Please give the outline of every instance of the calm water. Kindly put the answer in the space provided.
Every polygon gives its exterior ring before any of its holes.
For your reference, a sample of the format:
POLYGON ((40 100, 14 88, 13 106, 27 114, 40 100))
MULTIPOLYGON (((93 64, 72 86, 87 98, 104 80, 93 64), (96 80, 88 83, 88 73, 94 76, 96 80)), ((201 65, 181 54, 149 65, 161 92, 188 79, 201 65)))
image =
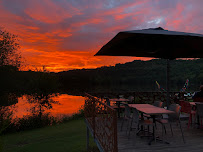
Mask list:
MULTIPOLYGON (((76 96, 65 94, 61 94, 57 96, 52 98, 52 100, 57 101, 59 102, 56 105, 54 102, 52 109, 46 109, 46 107, 44 113, 48 112, 53 116, 60 117, 65 115, 66 117, 67 115, 69 116, 79 111, 79 110, 84 104, 84 97, 80 96, 76 96)), ((18 103, 14 104, 15 105, 10 106, 10 108, 13 112, 13 117, 16 118, 16 117, 20 118, 26 115, 28 115, 32 114, 32 109, 36 107, 36 104, 28 102, 28 98, 25 94, 24 96, 18 98, 18 103)))

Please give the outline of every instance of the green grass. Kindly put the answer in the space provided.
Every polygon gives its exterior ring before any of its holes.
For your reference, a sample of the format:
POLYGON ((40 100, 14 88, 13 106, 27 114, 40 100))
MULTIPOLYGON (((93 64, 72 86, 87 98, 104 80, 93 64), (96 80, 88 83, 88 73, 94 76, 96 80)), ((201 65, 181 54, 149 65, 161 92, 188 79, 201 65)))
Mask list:
MULTIPOLYGON (((63 124, 53 126, 49 126, 44 128, 36 129, 28 131, 21 132, 0 136, 1 139, 0 144, 2 145, 3 142, 3 152, 78 152, 82 151, 82 152, 86 151, 86 126, 84 120, 85 119, 79 119, 77 120, 73 120, 63 124)), ((94 148, 91 149, 95 149, 96 145, 93 141, 93 140, 90 134, 90 146, 94 148)))

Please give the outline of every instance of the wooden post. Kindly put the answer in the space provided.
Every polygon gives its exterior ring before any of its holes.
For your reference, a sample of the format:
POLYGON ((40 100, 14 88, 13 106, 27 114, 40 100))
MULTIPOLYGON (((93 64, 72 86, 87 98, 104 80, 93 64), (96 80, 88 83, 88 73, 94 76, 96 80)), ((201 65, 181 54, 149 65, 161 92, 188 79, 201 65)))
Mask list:
POLYGON ((89 128, 87 126, 86 129, 87 127, 86 131, 87 129, 86 136, 86 146, 88 152, 89 149, 89 128))
POLYGON ((167 103, 166 104, 168 110, 170 103, 170 61, 169 63, 170 59, 167 59, 167 71, 166 78, 167 76, 166 82, 167 96, 167 103))

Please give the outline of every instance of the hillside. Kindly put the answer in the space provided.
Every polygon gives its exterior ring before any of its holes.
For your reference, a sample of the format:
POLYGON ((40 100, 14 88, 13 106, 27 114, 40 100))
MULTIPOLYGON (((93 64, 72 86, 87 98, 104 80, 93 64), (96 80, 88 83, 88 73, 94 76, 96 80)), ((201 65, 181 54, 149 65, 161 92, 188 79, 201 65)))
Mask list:
MULTIPOLYGON (((116 88, 126 86, 132 91, 138 90, 143 91, 157 91, 157 86, 155 81, 158 81, 160 85, 164 88, 166 88, 165 83, 166 85, 166 60, 160 59, 156 59, 152 60, 146 61, 137 60, 123 64, 116 64, 115 66, 103 67, 95 69, 90 69, 72 70, 68 71, 60 72, 56 75, 59 75, 61 84, 63 84, 63 87, 68 89, 69 88, 79 87, 84 89, 91 88, 97 86, 105 86, 114 88, 116 85, 116 88)), ((178 91, 184 86, 186 79, 189 79, 189 86, 188 90, 198 90, 199 85, 203 83, 203 59, 197 59, 193 60, 170 60, 170 83, 172 91, 178 91)))

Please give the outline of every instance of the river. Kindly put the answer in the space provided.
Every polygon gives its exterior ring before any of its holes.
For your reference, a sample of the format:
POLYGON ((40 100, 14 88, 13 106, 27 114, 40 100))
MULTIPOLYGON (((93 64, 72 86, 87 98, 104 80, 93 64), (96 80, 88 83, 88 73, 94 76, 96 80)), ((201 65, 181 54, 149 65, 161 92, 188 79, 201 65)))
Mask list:
MULTIPOLYGON (((53 103, 51 109, 43 108, 46 110, 43 112, 47 113, 50 113, 51 116, 57 117, 66 116, 70 116, 75 113, 76 113, 83 107, 84 103, 84 97, 65 94, 56 94, 58 95, 51 98, 54 101, 58 101, 58 103, 53 103)), ((29 97, 26 95, 22 95, 24 96, 18 97, 18 102, 15 104, 10 106, 10 110, 13 111, 13 118, 22 118, 23 116, 30 115, 32 114, 32 110, 37 107, 37 104, 35 103, 30 103, 29 101, 29 97)))

